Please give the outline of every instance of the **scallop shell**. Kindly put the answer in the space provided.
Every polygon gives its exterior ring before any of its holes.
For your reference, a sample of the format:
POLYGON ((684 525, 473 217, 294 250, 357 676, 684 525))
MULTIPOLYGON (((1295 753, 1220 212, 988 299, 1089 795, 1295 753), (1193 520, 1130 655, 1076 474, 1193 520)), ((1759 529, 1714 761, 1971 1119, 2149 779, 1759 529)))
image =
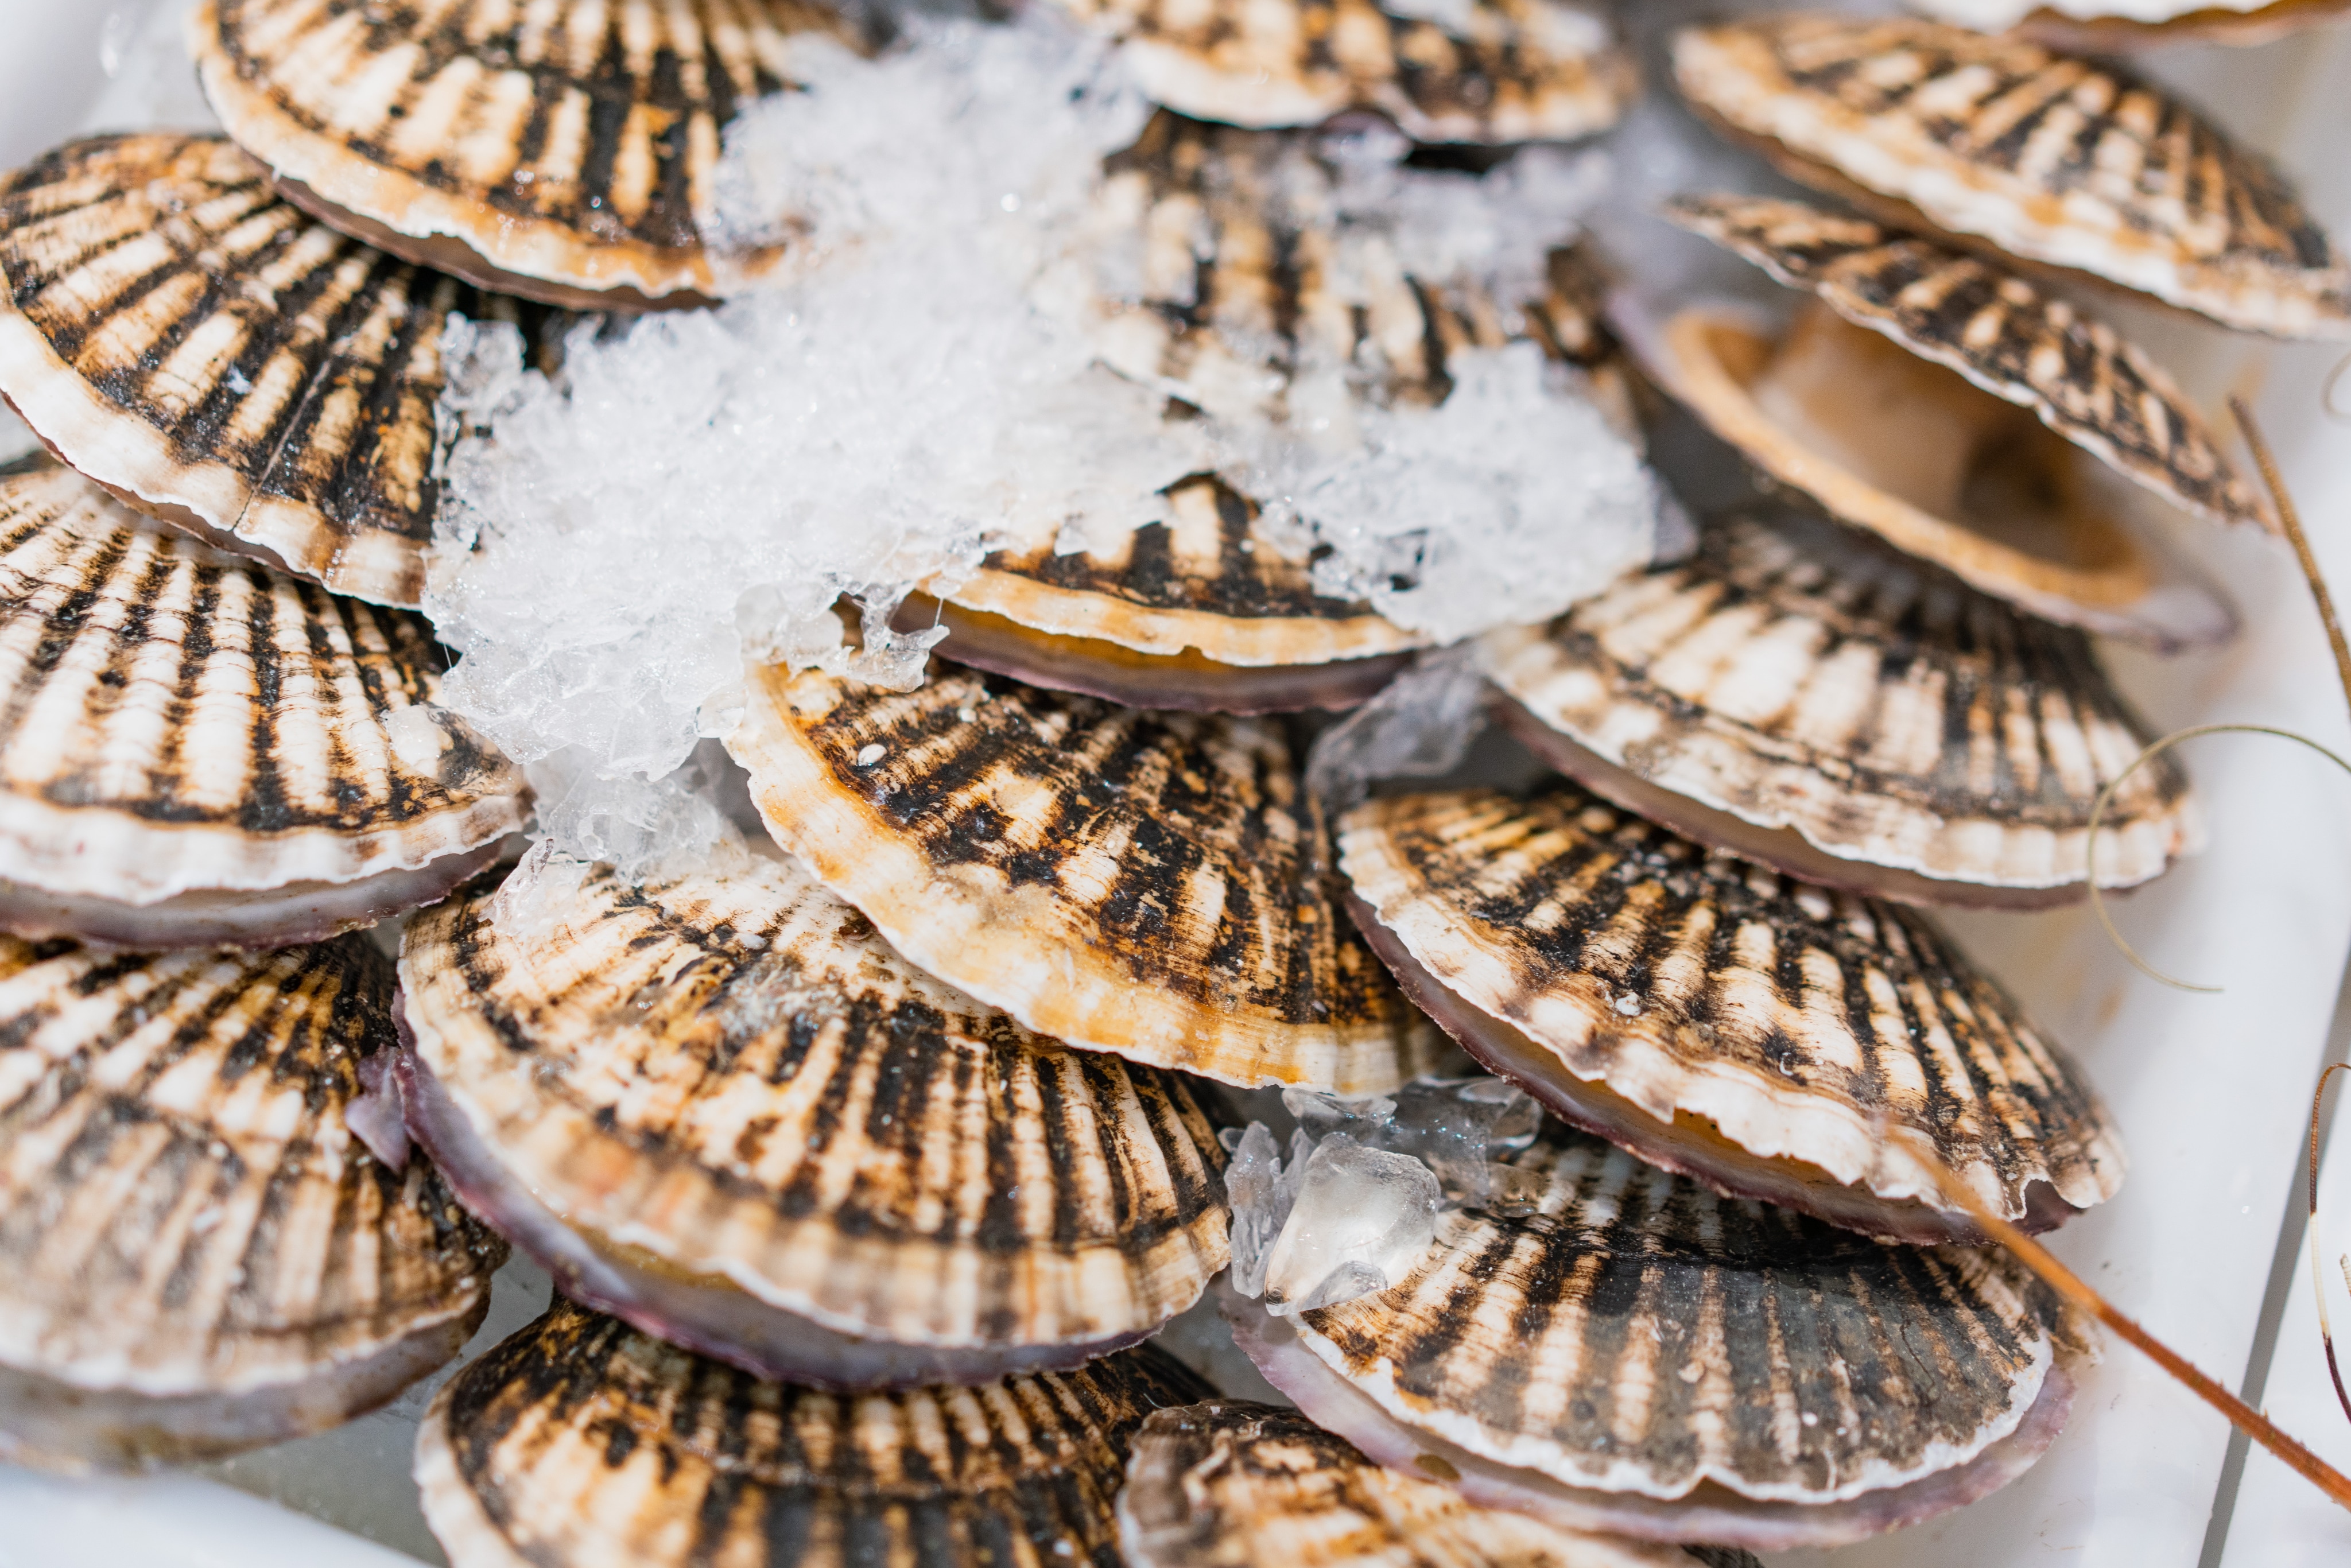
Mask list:
POLYGON ((1335 908, 1320 826, 1304 794, 1298 758, 1283 730, 1259 720, 1132 710, 936 664, 925 686, 903 695, 778 666, 751 671, 746 716, 726 740, 776 840, 865 915, 913 963, 1045 1034, 1078 1046, 1245 1085, 1299 1084, 1351 1095, 1380 1093, 1427 1069, 1437 1048, 1335 908))
POLYGON ((1562 783, 1524 800, 1486 790, 1401 796, 1370 802, 1348 815, 1341 837, 1342 865, 1416 992, 1480 1057, 1567 1117, 1733 1194, 1766 1198, 1852 1228, 1910 1241, 1972 1238, 1973 1224, 1940 1194, 1935 1171, 1951 1172, 1993 1210, 2036 1229, 2113 1196, 2125 1172, 2119 1138, 2078 1066, 2036 1033, 2014 1002, 1914 912, 1822 890, 1703 850, 1562 783))
POLYGON ((1133 1433, 1155 1408, 1193 1402, 1207 1392, 1194 1375, 1151 1346, 1126 1352, 1075 1371, 1019 1377, 984 1387, 846 1397, 755 1379, 559 1300, 546 1316, 469 1364, 436 1397, 419 1433, 416 1469, 426 1519, 456 1568, 656 1568, 724 1563, 734 1568, 838 1568, 886 1562, 956 1568, 1056 1563, 1117 1568, 1113 1504, 1133 1433))
POLYGON ((313 585, 212 549, 131 513, 71 470, 41 467, 0 477, 0 927, 142 948, 227 942, 260 946, 313 939, 434 900, 483 867, 527 814, 519 772, 436 706, 440 657, 423 618, 332 596, 313 585))
POLYGON ((1125 62, 1147 97, 1186 115, 1250 127, 1314 126, 1349 110, 1376 110, 1418 141, 1500 143, 1583 138, 1615 125, 1639 92, 1638 70, 1601 16, 1558 0, 1469 0, 1441 14, 1421 5, 1359 0, 1286 0, 1268 5, 1225 0, 1178 5, 1165 0, 1056 0, 1070 14, 1123 40, 1125 62))
POLYGON ((1719 1568, 1761 1568, 1746 1552, 1697 1553, 1563 1529, 1523 1513, 1471 1505, 1454 1489, 1376 1464, 1344 1439, 1320 1429, 1292 1408, 1215 1399, 1152 1414, 1134 1440, 1128 1481, 1117 1502, 1123 1556, 1132 1568, 1459 1568, 1467 1563, 1508 1568, 1692 1568, 1702 1560, 1719 1568))
POLYGON ((723 277, 700 235, 725 130, 750 99, 788 89, 796 37, 813 34, 862 47, 868 43, 828 7, 800 0, 622 0, 550 10, 484 0, 361 5, 356 0, 207 0, 191 15, 188 37, 207 98, 235 140, 275 170, 283 193, 334 227, 405 258, 495 289, 578 309, 694 306, 776 267, 781 246, 729 256, 723 277))
POLYGON ((1691 558, 1635 573, 1546 626, 1499 630, 1481 642, 1480 657, 1521 735, 1549 760, 1616 802, 1699 840, 1809 880, 1911 902, 2028 906, 2084 897, 2089 871, 2089 823, 2102 790, 2122 779, 2099 822, 2095 866, 2101 886, 2133 886, 2201 844, 2200 819, 2186 776, 2168 753, 2123 776, 2154 735, 2114 689, 2083 633, 2034 620, 1883 545, 1812 517, 1741 515, 1708 524, 1691 558))
MULTIPOLYGON (((604 867, 533 862, 501 892, 481 884, 410 925, 400 967, 415 1062, 465 1125, 466 1140, 597 1251, 649 1254, 658 1275, 744 1296, 786 1320, 774 1337, 789 1345, 797 1319, 840 1335, 901 1345, 890 1381, 969 1381, 970 1366, 1070 1365, 1145 1335, 1193 1302, 1228 1258, 1221 1151, 1189 1088, 1176 1075, 1061 1048, 910 967, 878 938, 867 919, 791 868, 763 862, 635 886, 604 867)), ((650 1304, 597 1301, 643 1327, 766 1375, 829 1382, 850 1370, 848 1356, 789 1357, 772 1346, 685 1332, 650 1304)), ((497 1216, 467 1187, 466 1160, 443 1159, 477 1212, 497 1216)), ((595 1295, 549 1256, 543 1259, 575 1297, 595 1295)))
POLYGON ((2351 271, 2325 232, 2273 169, 2236 147, 2190 108, 2115 66, 2055 54, 2035 44, 1922 20, 1790 12, 1682 31, 1673 42, 1673 67, 1683 95, 1729 134, 1755 145, 1783 172, 1893 224, 2040 266, 2096 277, 2239 329, 2295 339, 2351 336, 2351 271))
POLYGON ((2226 0, 2215 5, 2194 0, 1912 0, 1912 7, 1938 20, 1992 33, 2011 29, 2056 48, 2095 53, 2189 41, 2241 47, 2256 46, 2339 18, 2351 5, 2345 0, 2226 0))
POLYGON ((370 1155, 346 1124, 365 1060, 392 1048, 392 966, 361 936, 257 956, 212 953, 111 959, 64 941, 35 945, 0 935, 0 1458, 62 1468, 130 1469, 235 1451, 320 1429, 371 1408, 453 1356, 482 1320, 504 1247, 462 1215, 433 1167, 418 1159, 395 1171, 370 1155))
POLYGON ((2023 1267, 1998 1249, 1886 1248, 1765 1205, 1726 1200, 1593 1138, 1550 1123, 1514 1164, 1539 1175, 1544 1190, 1536 1211, 1515 1218, 1461 1209, 1440 1216, 1436 1242, 1406 1276, 1389 1290, 1280 1320, 1227 1293, 1238 1340, 1269 1377, 1311 1417, 1384 1463, 1456 1477, 1471 1501, 1501 1500, 1561 1523, 1657 1540, 1710 1539, 1761 1551, 1842 1543, 1932 1517, 2014 1479, 2054 1437, 2071 1401, 2069 1364, 2086 1351, 2081 1328, 2023 1267))
POLYGON ((516 322, 548 358, 569 319, 477 290, 343 238, 275 195, 263 167, 220 137, 162 134, 87 139, 58 149, 0 183, 0 391, 60 455, 133 506, 356 598, 414 607, 439 492, 433 471, 444 326, 450 314, 516 322))

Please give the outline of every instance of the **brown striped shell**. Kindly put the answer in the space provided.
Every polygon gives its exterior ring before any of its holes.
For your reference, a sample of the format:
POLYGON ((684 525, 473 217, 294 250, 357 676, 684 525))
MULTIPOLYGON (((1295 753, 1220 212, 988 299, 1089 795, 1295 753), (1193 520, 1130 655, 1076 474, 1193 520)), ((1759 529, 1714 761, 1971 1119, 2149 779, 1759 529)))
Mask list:
POLYGON ((419 601, 439 487, 433 470, 443 330, 448 315, 517 321, 548 356, 569 319, 478 290, 340 236, 275 194, 266 169, 221 137, 159 134, 88 139, 58 148, 0 183, 0 390, 55 452, 135 507, 357 598, 413 608, 419 601))
POLYGON ((1155 1408, 1194 1402, 1207 1391, 1185 1367, 1148 1346, 1071 1371, 1019 1377, 988 1386, 843 1397, 755 1379, 559 1300, 545 1316, 468 1365, 437 1396, 419 1433, 416 1469, 426 1519, 456 1568, 665 1568, 723 1563, 733 1568, 849 1568, 850 1564, 916 1563, 947 1568, 1068 1563, 1073 1568, 1119 1568, 1113 1506, 1133 1433, 1155 1408))
POLYGON ((1513 1218, 1461 1209, 1439 1217, 1437 1239, 1417 1267, 1394 1288, 1288 1319, 1306 1353, 1392 1419, 1470 1457, 1593 1495, 1623 1494, 1661 1538, 1677 1539, 1677 1501, 1693 1531, 1746 1515, 1767 1539, 1807 1510, 1873 1502, 1981 1458, 2016 1433, 2084 1342, 2059 1301, 2003 1251, 1880 1246, 1769 1206, 1729 1200, 1552 1122, 1513 1164, 1539 1176, 1544 1190, 1535 1211, 1513 1218))
POLYGON ((1304 795, 1299 758, 1282 729, 1265 721, 1125 709, 935 663, 925 685, 904 695, 777 666, 750 671, 746 714, 726 744, 751 776, 752 795, 776 840, 873 922, 892 946, 922 968, 1068 1043, 1245 1085, 1290 1082, 1354 1095, 1382 1092, 1424 1071, 1435 1044, 1335 907, 1319 823, 1304 795))
MULTIPOLYGON (((2090 818, 2102 790, 2117 780, 2154 735, 2113 687, 2085 635, 2029 617, 1876 541, 1813 518, 1779 512, 1710 521, 1689 559, 1633 573, 1546 626, 1499 630, 1480 643, 1480 659, 1522 734, 1549 759, 1603 794, 1693 837, 1814 881, 1915 902, 2016 905, 2079 899, 2087 886, 2090 818)), ((2168 754, 2130 773, 2100 818, 2095 866, 2101 886, 2129 886, 2155 876, 2201 841, 2199 816, 2186 775, 2168 754)))
POLYGON ((400 967, 418 1061, 507 1170, 573 1228, 852 1336, 951 1347, 1073 1347, 1141 1337, 1194 1301, 1228 1256, 1220 1149, 1189 1088, 1176 1075, 1061 1048, 912 967, 883 943, 865 918, 791 867, 764 862, 634 886, 603 867, 528 866, 503 893, 480 884, 410 925, 400 967))
POLYGON ((435 705, 441 659, 426 622, 413 612, 377 609, 210 548, 130 512, 71 470, 41 466, 0 476, 0 877, 14 888, 0 903, 0 925, 31 934, 78 933, 120 946, 309 939, 432 900, 475 871, 527 815, 520 773, 435 705))
POLYGON ((1418 141, 1503 143, 1581 138, 1608 129, 1622 117, 1639 91, 1637 69, 1600 16, 1561 0, 1470 0, 1440 15, 1429 6, 1364 0, 1282 0, 1271 5, 1223 0, 1181 5, 1166 0, 1057 0, 1071 14, 1124 41, 1125 62, 1149 98, 1189 116, 1252 127, 1314 126, 1349 110, 1376 110, 1418 141))
POLYGON ((1667 205, 1667 216, 1763 267, 1782 283, 1810 290, 1843 317, 1961 375, 1979 388, 2031 411, 2043 423, 2150 491, 2211 521, 2276 528, 2266 501, 2230 461, 2193 405, 2165 371, 2105 325, 1997 267, 1925 240, 1800 203, 1744 196, 1680 197, 1667 205))
POLYGON ((2339 18, 2351 5, 2351 0, 2230 0, 2208 5, 2196 0, 2060 0, 2045 5, 2035 0, 1912 0, 1912 8, 1939 20, 1988 32, 2011 30, 2055 48, 2092 54, 2190 41, 2238 47, 2254 47, 2339 18))
POLYGON ((811 0, 623 0, 555 7, 518 7, 499 0, 206 0, 190 16, 189 39, 205 92, 232 138, 274 169, 285 193, 336 227, 405 258, 509 293, 580 309, 695 305, 776 267, 779 247, 730 256, 723 277, 701 236, 724 131, 748 101, 789 88, 796 34, 862 44, 835 12, 811 0))
POLYGON ((64 1467, 134 1468, 276 1442, 365 1412, 454 1355, 483 1317, 503 1247, 460 1212, 433 1166, 419 1158, 394 1171, 372 1157, 345 1124, 364 1060, 392 1048, 392 967, 362 936, 258 956, 212 954, 110 958, 60 940, 36 945, 0 936, 0 1457, 64 1467))
MULTIPOLYGON (((1370 802, 1347 816, 1340 837, 1342 862, 1359 896, 1426 977, 1521 1037, 1517 1043, 1635 1113, 1619 1141, 1723 1187, 1802 1207, 1857 1228, 1923 1241, 1971 1228, 1942 1194, 1934 1172, 1948 1170, 2003 1217, 2040 1227, 2064 1213, 2035 1215, 2038 1185, 2077 1210, 2111 1197, 2125 1174, 2120 1140, 2079 1067, 2036 1032, 2012 1000, 1919 915, 1897 906, 1825 891, 1718 854, 1612 808, 1563 781, 1525 800, 1483 790, 1399 796, 1370 802), (1861 1196, 1751 1186, 1740 1163, 1715 1158, 1712 1139, 1781 1166, 1885 1200, 1873 1215, 1861 1196)), ((1504 1069, 1576 1120, 1533 1072, 1514 1063, 1504 1069)))
MULTIPOLYGON (((1321 1429, 1293 1408, 1220 1399, 1153 1413, 1134 1440, 1126 1487, 1117 1500, 1122 1542, 1129 1568, 1696 1568, 1699 1558, 1680 1549, 1572 1531, 1520 1512, 1472 1505, 1451 1487, 1375 1464, 1345 1439, 1321 1429)), ((1751 1556, 1725 1552, 1708 1559, 1724 1568, 1758 1568, 1751 1556)))
POLYGON ((1675 37, 1672 66, 1684 96, 1727 133, 1755 145, 1786 174, 1845 199, 1885 221, 2048 268, 2087 275, 2243 329, 2297 339, 2351 336, 2351 268, 2275 170, 2237 147, 2190 108, 2114 65, 2053 53, 2037 44, 1927 21, 1794 11, 1688 29, 1675 37))

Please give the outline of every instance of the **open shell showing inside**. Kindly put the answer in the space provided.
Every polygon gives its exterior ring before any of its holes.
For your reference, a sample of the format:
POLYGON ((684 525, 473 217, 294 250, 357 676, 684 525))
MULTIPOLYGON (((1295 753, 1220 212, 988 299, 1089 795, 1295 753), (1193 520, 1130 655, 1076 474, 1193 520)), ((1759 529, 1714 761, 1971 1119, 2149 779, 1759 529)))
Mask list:
POLYGON ((1177 1075, 1061 1048, 913 968, 880 940, 866 918, 793 869, 764 861, 633 886, 610 871, 532 858, 502 892, 482 883, 410 925, 402 960, 413 1127, 473 1207, 553 1270, 567 1291, 667 1337, 767 1375, 848 1386, 981 1381, 1040 1365, 1071 1365, 1146 1335, 1195 1301, 1228 1257, 1220 1149, 1190 1090, 1177 1075))
POLYGON ((1377 110, 1416 141, 1501 143, 1575 139, 1607 130, 1621 118, 1639 91, 1638 70, 1601 16, 1562 0, 1472 0, 1448 11, 1364 0, 1310 0, 1273 6, 1225 0, 1177 5, 1166 0, 1058 0, 1072 15, 1124 40, 1126 62, 1148 97, 1189 116, 1252 127, 1313 126, 1350 110, 1377 110))
POLYGON ((190 15, 189 41, 206 95, 232 138, 273 169, 284 194, 333 227, 404 258, 489 288, 580 310, 696 306, 777 267, 780 246, 728 255, 723 273, 700 235, 726 128, 750 99, 789 88, 794 36, 816 34, 862 47, 871 41, 814 0, 632 0, 562 9, 550 26, 534 13, 488 0, 350 7, 308 0, 207 0, 190 15))
POLYGON ((2081 1070, 1922 917, 1895 906, 1832 894, 1714 855, 1562 783, 1524 800, 1484 790, 1393 797, 1358 807, 1344 821, 1340 851, 1369 934, 1418 1000, 1473 1054, 1566 1118, 1726 1193, 1771 1201, 1864 1233, 1914 1242, 1978 1239, 1973 1222, 1942 1196, 1934 1172, 1949 1171, 2003 1218, 2036 1230, 2113 1196, 2125 1173, 2120 1140, 2081 1070))
POLYGON ((1297 1084, 1352 1096, 1383 1092, 1426 1070, 1439 1046, 1338 910, 1318 820, 1304 794, 1301 761, 1283 729, 1262 720, 1128 709, 935 663, 925 685, 903 695, 777 665, 750 671, 746 713, 726 745, 749 773, 752 795, 771 833, 910 961, 1038 1031, 1073 1045, 1247 1086, 1297 1084))
POLYGON ((2122 779, 2099 821, 2095 866, 2102 887, 2146 882, 2201 842, 2200 819, 2186 776, 2168 754, 2122 776, 2154 735, 2115 690, 2084 634, 2033 619, 1873 539, 1812 517, 1775 513, 1710 521, 1688 559, 1634 573, 1545 627, 1504 629, 1485 638, 1479 654, 1513 730, 1536 752, 1604 797, 1697 840, 1815 883, 1917 903, 2032 907, 2084 897, 2090 870, 2089 822, 2102 789, 2122 779))
POLYGON ((362 1093, 362 1066, 393 1049, 392 966, 361 936, 256 956, 209 953, 115 959, 73 945, 0 936, 0 1458, 65 1469, 130 1469, 228 1453, 312 1432, 370 1410, 453 1356, 482 1320, 504 1245, 462 1213, 432 1165, 413 1157, 397 1170, 373 1157, 345 1120, 362 1093))
POLYGON ((315 939, 434 900, 484 866, 528 814, 520 772, 435 704, 441 656, 422 617, 344 599, 249 560, 227 556, 131 512, 72 471, 44 465, 0 478, 0 924, 26 935, 65 934, 122 948, 224 944, 266 946, 315 939))
POLYGON ((1520 1508, 1572 1527, 1665 1541, 1717 1541, 1761 1551, 1848 1542, 1936 1516, 2014 1479, 2054 1437, 2071 1401, 2069 1364, 2085 1351, 2079 1327, 2023 1268, 1995 1249, 1883 1247, 1769 1206, 1727 1201, 1597 1140, 1550 1123, 1513 1164, 1540 1175, 1544 1191, 1534 1212, 1511 1218, 1468 1209, 1439 1216, 1436 1241, 1407 1275, 1387 1290, 1278 1320, 1227 1289, 1218 1293, 1244 1350, 1309 1416, 1386 1465, 1453 1478, 1471 1500, 1520 1508))
POLYGON ((722 1562, 741 1568, 851 1568, 852 1564, 933 1562, 1106 1565, 1118 1563, 1114 1506, 1133 1435, 1155 1408, 1192 1404, 1209 1391, 1180 1364, 1146 1345, 1070 1372, 1033 1375, 977 1388, 931 1389, 847 1398, 757 1379, 559 1300, 545 1316, 468 1365, 436 1397, 419 1433, 416 1469, 426 1519, 456 1568, 668 1568, 722 1562))
POLYGON ((416 606, 439 490, 433 466, 444 325, 451 314, 517 323, 548 362, 569 318, 481 291, 343 238, 276 195, 265 168, 221 137, 159 133, 69 142, 0 183, 0 390, 54 453, 135 507, 349 595, 390 605, 416 606))
MULTIPOLYGON (((1476 1563, 1498 1568, 1695 1568, 1700 1558, 1677 1548, 1569 1530, 1528 1513, 1475 1505, 1452 1486, 1375 1463, 1348 1441, 1314 1425, 1294 1409, 1223 1399, 1153 1413, 1134 1440, 1127 1485, 1117 1501, 1123 1552, 1131 1568, 1440 1568, 1476 1563)), ((1742 1551, 1719 1551, 1703 1559, 1712 1568, 1759 1568, 1742 1551)))
POLYGON ((1982 252, 2114 284, 2239 329, 2295 339, 2351 336, 2351 267, 2282 178, 2183 103, 2112 64, 2056 54, 2034 43, 1919 19, 1792 11, 1683 30, 1672 42, 1675 79, 1692 106, 1732 137, 1756 147, 1784 172, 1905 229, 1928 232, 1982 252))

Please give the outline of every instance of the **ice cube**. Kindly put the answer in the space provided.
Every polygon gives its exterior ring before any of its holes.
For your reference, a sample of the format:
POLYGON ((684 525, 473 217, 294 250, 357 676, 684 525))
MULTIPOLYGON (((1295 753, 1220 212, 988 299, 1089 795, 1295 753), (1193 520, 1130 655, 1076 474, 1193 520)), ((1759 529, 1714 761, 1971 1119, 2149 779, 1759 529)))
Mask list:
POLYGON ((1363 1145, 1345 1134, 1336 1134, 1315 1145, 1293 1206, 1268 1260, 1263 1291, 1269 1311, 1277 1315, 1333 1303, 1402 1281, 1432 1242, 1442 1197, 1436 1176, 1418 1158, 1363 1145))

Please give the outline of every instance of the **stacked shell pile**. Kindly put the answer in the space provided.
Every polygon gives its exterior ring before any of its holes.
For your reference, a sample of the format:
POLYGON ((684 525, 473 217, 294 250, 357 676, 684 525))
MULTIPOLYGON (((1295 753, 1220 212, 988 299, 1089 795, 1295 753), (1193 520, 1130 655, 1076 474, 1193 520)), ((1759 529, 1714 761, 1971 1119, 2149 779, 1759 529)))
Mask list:
MULTIPOLYGON (((1670 40, 1670 83, 1708 122, 1834 204, 1688 192, 1670 214, 1788 286, 1782 317, 1645 292, 1566 234, 1523 298, 1330 264, 1345 139, 1370 126, 1476 188, 1537 147, 1604 136, 1639 89, 1610 20, 1555 0, 1062 0, 1158 109, 1102 170, 1099 219, 1140 236, 1140 295, 1108 310, 1103 363, 1200 420, 1269 364, 1378 363, 1377 399, 1441 405, 1458 354, 1525 343, 1624 440, 1677 420, 1745 459, 1753 497, 1558 615, 1461 643, 1337 588, 1250 472, 1199 471, 1167 487, 1161 519, 1084 538, 1007 522, 975 568, 927 580, 865 638, 926 637, 918 681, 753 660, 724 740, 764 832, 747 851, 646 870, 535 850, 526 772, 443 698, 446 654, 423 611, 448 475, 450 333, 503 323, 540 373, 643 311, 698 311, 790 273, 798 238, 720 246, 705 201, 730 129, 819 48, 879 61, 910 46, 879 13, 792 0, 548 4, 206 0, 187 38, 223 135, 153 131, 73 141, 0 181, 0 390, 47 449, 0 478, 0 1456, 62 1469, 138 1469, 279 1442, 371 1410, 457 1354, 511 1246, 554 1276, 553 1309, 447 1383, 419 1435, 426 1517, 457 1564, 931 1562, 1683 1563, 1863 1539, 1981 1499, 2029 1468, 2064 1427, 2087 1333, 1950 1196, 2044 1231, 2116 1193, 2122 1143, 2083 1071, 1937 928, 1934 905, 2036 908, 2157 877, 2199 836, 2189 780, 2158 760, 2091 810, 2150 737, 2100 666, 2094 633, 2177 651, 2231 636, 2233 609, 2129 519, 2109 479, 2222 526, 2271 527, 2267 507, 2163 369, 2072 299, 2085 280, 2279 337, 2351 332, 2346 265, 2276 174, 2184 105, 2116 68, 1953 25, 1793 12, 1687 29, 1670 40), (1364 782, 1319 756, 1462 681, 1545 776, 1518 790, 1364 782), (1225 1400, 1151 1339, 1207 1296, 1287 1408, 1225 1400)), ((2064 0, 2041 26, 2159 33, 2168 19, 2064 0)), ((2321 10, 2298 0, 2229 17, 2257 32, 2321 10)))

